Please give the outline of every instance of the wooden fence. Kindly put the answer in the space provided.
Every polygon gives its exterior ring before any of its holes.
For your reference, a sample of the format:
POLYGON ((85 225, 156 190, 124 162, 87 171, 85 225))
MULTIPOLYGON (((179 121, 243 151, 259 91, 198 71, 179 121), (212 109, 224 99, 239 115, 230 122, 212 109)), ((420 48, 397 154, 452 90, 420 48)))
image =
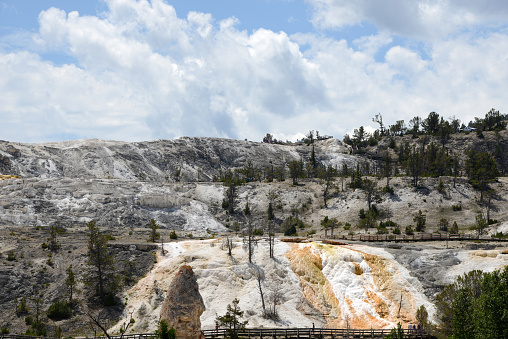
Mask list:
POLYGON ((506 242, 508 239, 493 238, 488 236, 480 237, 476 235, 455 235, 435 233, 427 233, 423 234, 406 235, 404 234, 399 235, 391 234, 376 234, 338 235, 329 235, 324 238, 323 236, 323 243, 331 239, 330 243, 333 244, 333 240, 344 240, 368 242, 410 242, 433 241, 481 241, 506 242))
MULTIPOLYGON (((293 339, 319 339, 366 338, 383 338, 390 333, 391 330, 385 329, 334 329, 318 328, 314 329, 310 328, 290 328, 286 329, 276 328, 267 328, 257 329, 253 328, 237 332, 238 338, 249 339, 264 339, 276 338, 293 339)), ((431 339, 436 338, 421 330, 412 330, 404 329, 404 338, 413 339, 431 339)), ((152 333, 146 334, 131 334, 120 336, 121 335, 110 336, 111 339, 157 339, 156 335, 152 333)), ((228 331, 224 329, 216 330, 203 330, 206 339, 222 339, 227 337, 228 331)), ((0 339, 57 339, 48 337, 19 335, 1 334, 0 339)), ((102 335, 101 337, 73 337, 77 339, 91 338, 98 339, 109 339, 102 335)))
MULTIPOLYGON (((389 334, 391 330, 386 329, 382 330, 376 329, 334 329, 318 328, 314 329, 310 328, 297 328, 285 329, 275 328, 271 329, 267 328, 261 329, 248 329, 237 332, 238 338, 251 339, 275 338, 294 339, 309 339, 320 338, 324 339, 361 338, 383 338, 389 334)), ((422 330, 412 330, 404 329, 404 338, 414 338, 429 339, 434 337, 422 330)), ((228 331, 220 328, 219 330, 204 330, 205 339, 222 339, 227 337, 228 331)))

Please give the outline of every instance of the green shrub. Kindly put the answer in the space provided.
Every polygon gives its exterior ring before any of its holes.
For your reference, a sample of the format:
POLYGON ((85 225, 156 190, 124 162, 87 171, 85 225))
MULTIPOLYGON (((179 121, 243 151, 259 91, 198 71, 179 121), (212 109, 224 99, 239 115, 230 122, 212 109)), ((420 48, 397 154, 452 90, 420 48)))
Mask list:
POLYGON ((386 193, 392 195, 394 195, 394 190, 393 188, 389 186, 384 186, 386 187, 383 187, 381 191, 386 194, 386 193))
POLYGON ((116 305, 116 301, 115 297, 112 293, 108 293, 104 298, 103 301, 103 305, 107 307, 116 305))
POLYGON ((48 247, 49 247, 47 243, 43 242, 41 245, 42 249, 48 249, 48 247))
POLYGON ((455 220, 451 228, 450 229, 450 234, 458 234, 459 230, 458 231, 458 226, 456 221, 455 220))
POLYGON ((297 233, 296 229, 294 225, 291 225, 284 233, 285 236, 289 236, 296 235, 297 233))
POLYGON ((413 235, 414 233, 414 232, 411 226, 409 225, 407 226, 406 226, 405 230, 405 234, 408 235, 413 235))
POLYGON ((26 316, 24 320, 26 325, 28 326, 32 324, 33 322, 33 317, 31 315, 27 315, 29 316, 26 316))
POLYGON ((16 260, 16 256, 12 250, 8 252, 7 259, 8 261, 12 261, 16 260))
POLYGON ((25 334, 31 336, 39 336, 46 337, 47 335, 46 324, 45 324, 41 321, 37 321, 39 322, 34 322, 31 324, 31 328, 27 329, 27 330, 25 334))
POLYGON ((178 237, 176 233, 177 232, 173 230, 170 234, 170 239, 177 239, 178 237))
POLYGON ((503 239, 508 238, 508 234, 503 234, 503 232, 497 232, 497 233, 492 235, 491 237, 494 238, 503 239))
POLYGON ((282 226, 283 231, 284 229, 284 235, 288 236, 296 234, 296 228, 304 229, 306 226, 302 220, 296 216, 289 216, 283 221, 282 226))
POLYGON ((49 308, 47 312, 47 316, 51 319, 56 321, 70 318, 72 314, 71 308, 69 306, 66 301, 60 300, 58 300, 52 304, 49 308))
POLYGON ((393 229, 392 233, 395 234, 399 235, 401 234, 401 230, 400 230, 399 226, 397 226, 393 229))
POLYGON ((389 220, 385 222, 385 225, 388 227, 398 227, 398 224, 391 220, 389 220))
POLYGON ((255 229, 253 232, 253 235, 260 236, 262 236, 264 234, 263 230, 259 229, 255 229))
POLYGON ((439 222, 439 230, 441 231, 448 232, 449 228, 449 221, 445 218, 441 218, 439 222))
POLYGON ((10 332, 8 327, 7 326, 3 326, 1 329, 1 334, 9 334, 10 332))
POLYGON ((25 314, 29 312, 29 309, 27 305, 27 301, 25 297, 24 297, 17 303, 15 313, 19 316, 23 314, 25 314))
POLYGON ((462 211, 462 205, 452 205, 452 210, 455 211, 462 211))
POLYGON ((446 188, 442 180, 440 178, 438 185, 437 184, 437 189, 439 193, 445 193, 446 189, 446 188))
POLYGON ((112 235, 110 234, 106 234, 104 235, 106 240, 109 241, 111 240, 112 241, 117 239, 112 235))
POLYGON ((488 225, 491 225, 499 223, 499 221, 495 219, 489 219, 488 221, 488 225))
POLYGON ((159 339, 175 339, 176 337, 176 332, 174 328, 173 327, 169 328, 168 329, 168 325, 165 320, 161 320, 159 323, 158 329, 155 333, 159 339))

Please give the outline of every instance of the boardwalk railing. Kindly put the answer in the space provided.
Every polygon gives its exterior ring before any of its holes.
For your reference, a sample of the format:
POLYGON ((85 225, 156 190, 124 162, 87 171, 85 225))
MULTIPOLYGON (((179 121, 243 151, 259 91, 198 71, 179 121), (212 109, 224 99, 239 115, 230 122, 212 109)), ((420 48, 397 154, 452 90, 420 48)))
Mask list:
MULTIPOLYGON (((126 334, 122 336, 120 335, 110 335, 111 339, 154 339, 158 338, 156 334, 150 333, 143 334, 126 334)), ((58 339, 53 337, 31 336, 26 335, 6 334, 0 334, 0 339, 58 339)), ((104 336, 95 337, 93 336, 81 337, 73 337, 71 338, 78 339, 90 338, 99 339, 108 339, 108 337, 104 336)))
MULTIPOLYGON (((286 329, 276 328, 263 328, 261 329, 247 329, 237 332, 238 338, 245 338, 260 339, 264 338, 269 339, 281 338, 288 339, 309 339, 320 338, 324 339, 361 338, 383 338, 391 332, 387 329, 382 330, 372 329, 330 329, 318 328, 314 329, 310 328, 290 328, 286 329)), ((410 330, 406 329, 404 332, 404 338, 419 339, 431 339, 435 338, 422 330, 410 330)), ((203 330, 206 339, 223 339, 228 335, 228 331, 224 329, 216 330, 203 330)), ((120 336, 121 335, 109 336, 113 339, 154 339, 158 337, 152 333, 146 334, 132 334, 120 336)), ((56 339, 47 337, 18 335, 5 334, 1 334, 0 339, 56 339)), ((82 338, 107 339, 104 335, 100 337, 74 337, 75 339, 82 338)))
MULTIPOLYGON (((310 328, 293 328, 289 329, 273 328, 274 329, 266 328, 261 329, 247 329, 237 332, 238 338, 260 338, 258 339, 267 338, 285 338, 292 339, 329 338, 333 339, 346 338, 383 338, 389 334, 391 330, 385 329, 378 330, 374 329, 332 329, 318 328, 314 329, 310 328)), ((228 331, 224 329, 219 329, 217 330, 204 330, 205 338, 208 339, 219 339, 226 338, 228 334, 228 331)), ((423 330, 410 330, 406 329, 404 332, 404 338, 434 338, 423 330)))
POLYGON ((339 235, 328 235, 323 239, 323 243, 329 240, 346 240, 368 242, 407 242, 430 241, 479 241, 487 241, 506 242, 508 239, 504 239, 489 237, 488 236, 480 237, 476 235, 455 235, 435 233, 428 233, 423 234, 405 235, 385 234, 379 234, 339 235))

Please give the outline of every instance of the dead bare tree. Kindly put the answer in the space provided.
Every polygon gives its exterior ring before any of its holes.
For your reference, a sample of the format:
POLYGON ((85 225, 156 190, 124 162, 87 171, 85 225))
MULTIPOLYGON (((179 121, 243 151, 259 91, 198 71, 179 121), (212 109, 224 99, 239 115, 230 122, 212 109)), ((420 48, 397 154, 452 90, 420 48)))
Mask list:
POLYGON ((98 327, 104 334, 108 339, 112 339, 106 328, 107 324, 105 319, 101 319, 100 314, 94 315, 92 313, 88 312, 86 313, 90 320, 89 323, 94 332, 94 336, 96 336, 97 331, 94 325, 98 327))
POLYGON ((274 190, 270 190, 266 197, 269 199, 268 227, 268 231, 269 251, 269 257, 272 258, 274 257, 274 251, 275 231, 275 216, 273 212, 273 206, 275 206, 276 202, 277 196, 276 192, 274 190))
POLYGON ((235 246, 234 245, 233 239, 228 236, 226 236, 223 240, 221 247, 222 250, 227 250, 229 256, 232 256, 232 250, 235 246))
POLYGON ((244 238, 244 243, 247 248, 248 253, 248 257, 249 263, 252 263, 252 259, 254 251, 255 246, 257 246, 257 240, 254 234, 254 227, 252 222, 252 218, 248 201, 247 202, 244 211, 245 216, 247 220, 246 231, 246 238, 244 238))
MULTIPOLYGON (((96 329, 94 326, 94 324, 101 330, 108 339, 111 339, 111 337, 107 330, 108 324, 108 320, 100 316, 100 313, 96 315, 92 314, 91 312, 87 312, 87 316, 90 318, 89 324, 94 332, 94 336, 96 336, 96 329)), ((129 320, 122 324, 120 331, 121 335, 119 339, 122 339, 127 330, 134 322, 132 316, 133 312, 129 312, 129 320)))
POLYGON ((275 237, 274 224, 273 220, 270 220, 268 226, 268 232, 269 250, 269 257, 272 258, 274 257, 274 253, 275 237))
POLYGON ((272 319, 272 320, 276 320, 279 318, 277 310, 277 307, 286 301, 286 299, 283 293, 280 283, 275 283, 273 288, 268 297, 268 303, 269 301, 271 307, 269 309, 266 313, 268 317, 272 319))
POLYGON ((254 266, 254 270, 253 274, 256 278, 258 283, 258 287, 262 303, 263 313, 266 317, 266 308, 263 290, 262 287, 262 282, 265 278, 264 272, 262 268, 258 266, 254 266))
POLYGON ((247 233, 245 237, 244 238, 244 246, 248 252, 248 257, 249 263, 252 263, 252 259, 254 252, 254 250, 257 245, 257 240, 254 234, 254 228, 252 224, 251 219, 249 218, 247 223, 246 232, 247 233))

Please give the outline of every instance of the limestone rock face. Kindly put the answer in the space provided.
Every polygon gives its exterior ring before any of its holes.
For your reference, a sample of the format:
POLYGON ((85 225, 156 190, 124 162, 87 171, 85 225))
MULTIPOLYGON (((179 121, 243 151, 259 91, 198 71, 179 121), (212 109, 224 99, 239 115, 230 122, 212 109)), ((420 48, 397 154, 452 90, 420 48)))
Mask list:
POLYGON ((169 287, 166 298, 163 303, 160 315, 160 320, 165 320, 170 328, 172 325, 175 329, 177 338, 188 339, 196 339, 201 338, 201 327, 200 316, 205 310, 205 306, 202 298, 199 292, 197 281, 191 266, 184 265, 179 270, 169 287))

